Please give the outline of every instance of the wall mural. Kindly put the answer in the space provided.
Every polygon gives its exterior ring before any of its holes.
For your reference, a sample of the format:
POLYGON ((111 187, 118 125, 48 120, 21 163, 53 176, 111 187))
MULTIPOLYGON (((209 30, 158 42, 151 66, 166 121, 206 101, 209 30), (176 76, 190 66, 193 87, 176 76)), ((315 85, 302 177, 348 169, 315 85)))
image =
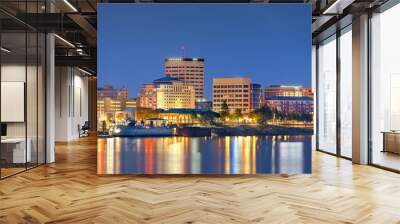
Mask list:
POLYGON ((311 5, 307 4, 114 4, 107 3, 98 5, 98 92, 97 96, 98 130, 98 174, 248 174, 311 173, 311 139, 313 132, 314 101, 311 86, 311 5))

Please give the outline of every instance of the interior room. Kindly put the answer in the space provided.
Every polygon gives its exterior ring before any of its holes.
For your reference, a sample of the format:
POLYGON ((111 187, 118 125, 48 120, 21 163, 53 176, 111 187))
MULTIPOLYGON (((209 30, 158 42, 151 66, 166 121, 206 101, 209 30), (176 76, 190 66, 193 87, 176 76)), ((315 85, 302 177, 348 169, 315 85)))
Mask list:
MULTIPOLYGON (((292 107, 292 100, 300 100, 311 116, 299 121, 279 119, 277 106, 265 120, 266 127, 290 124, 313 127, 307 146, 311 148, 310 157, 300 157, 305 154, 288 143, 298 141, 298 135, 280 135, 262 136, 274 150, 259 150, 255 135, 235 137, 221 145, 227 150, 232 144, 248 142, 251 147, 242 147, 239 154, 215 153, 211 144, 218 144, 215 137, 203 137, 200 141, 212 140, 209 148, 196 147, 199 140, 190 142, 196 149, 179 154, 179 144, 189 144, 183 137, 171 136, 171 147, 156 149, 157 155, 167 152, 178 157, 170 159, 176 165, 165 168, 171 175, 120 175, 124 166, 135 163, 146 173, 154 173, 154 166, 142 166, 157 160, 162 161, 161 157, 152 157, 152 146, 166 144, 162 137, 144 138, 129 144, 121 137, 109 138, 107 118, 114 121, 113 125, 123 118, 144 113, 153 116, 140 122, 145 131, 155 127, 164 127, 166 119, 175 119, 174 128, 179 127, 182 120, 193 122, 197 116, 178 110, 158 110, 152 98, 140 99, 141 94, 157 97, 156 90, 166 79, 140 85, 142 91, 128 97, 124 86, 99 86, 100 68, 97 53, 99 43, 98 10, 99 4, 141 4, 150 7, 156 4, 214 4, 209 1, 133 0, 1 0, 0 5, 0 112, 1 133, 0 156, 0 223, 276 223, 400 223, 400 109, 400 66, 399 62, 400 42, 400 3, 396 0, 292 0, 265 0, 216 1, 218 5, 231 4, 310 4, 311 16, 309 23, 311 27, 310 86, 302 89, 295 82, 288 85, 251 85, 250 94, 262 97, 255 104, 272 105, 278 101, 280 109, 284 108, 283 101, 292 107), (253 162, 235 166, 228 162, 216 167, 225 174, 214 175, 174 174, 175 170, 200 170, 200 163, 193 163, 186 167, 180 158, 196 158, 204 151, 216 156, 204 162, 213 163, 219 158, 234 162, 243 158, 253 162), (133 151, 140 156, 134 162, 130 157, 118 158, 139 145, 143 151, 133 151), (107 140, 127 146, 123 151, 106 144, 107 140), (260 166, 260 159, 268 158, 271 166, 260 166), (272 174, 250 174, 258 168, 272 174), (142 108, 143 103, 156 109, 142 108), (238 175, 231 174, 238 170, 245 171, 238 175), (275 145, 279 141, 283 150, 275 145), (259 160, 251 155, 260 155, 259 160), (125 98, 123 107, 120 99, 125 98)), ((193 110, 202 111, 213 106, 213 98, 194 102, 193 110)), ((177 46, 178 60, 187 61, 189 48, 177 46)), ((250 116, 241 123, 235 123, 240 128, 252 120, 250 116)), ((196 65, 204 76, 208 76, 207 68, 196 65)), ((127 25, 115 27, 122 30, 135 29, 127 25)), ((192 93, 201 95, 202 92, 193 88, 192 93)), ((167 70, 168 61, 164 60, 165 66, 160 71, 167 70)), ((172 77, 172 70, 169 79, 184 85, 172 77)), ((139 27, 145 34, 148 28, 139 27)), ((113 61, 121 55, 112 55, 113 61)), ((212 41, 213 35, 205 34, 212 41)), ((281 32, 278 27, 273 33, 281 32)))
MULTIPOLYGON (((45 60, 45 35, 31 27, 27 27, 21 24, 15 23, 15 29, 1 34, 1 97, 1 130, 2 134, 1 147, 1 178, 6 177, 32 168, 45 163, 45 76, 44 72, 45 60)), ((1 13, 2 19, 9 19, 8 15, 1 13)))

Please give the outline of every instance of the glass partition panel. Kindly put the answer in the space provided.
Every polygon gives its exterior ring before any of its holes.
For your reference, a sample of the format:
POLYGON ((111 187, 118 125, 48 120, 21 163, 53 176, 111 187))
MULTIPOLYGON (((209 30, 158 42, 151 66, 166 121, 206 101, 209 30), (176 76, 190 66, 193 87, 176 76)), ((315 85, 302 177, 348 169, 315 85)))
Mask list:
POLYGON ((352 38, 351 25, 342 31, 340 38, 340 103, 340 125, 341 129, 340 134, 340 144, 341 155, 350 158, 352 157, 352 38))
POLYGON ((0 61, 1 71, 0 79, 1 83, 0 87, 1 97, 0 114, 1 128, 0 161, 0 179, 36 166, 45 163, 45 94, 45 76, 46 52, 45 47, 46 41, 45 34, 11 16, 12 14, 22 16, 26 13, 44 13, 46 9, 45 6, 46 0, 36 0, 34 1, 0 1, 0 7, 6 8, 13 13, 7 14, 0 12, 0 38, 1 54, 0 61))
POLYGON ((31 156, 31 151, 27 151, 26 120, 26 77, 27 73, 26 58, 26 32, 17 32, 7 33, 3 32, 1 35, 1 79, 1 127, 2 131, 1 144, 1 176, 4 177, 20 172, 26 169, 26 162, 30 162, 31 156))
POLYGON ((39 32, 38 37, 38 78, 37 76, 38 99, 37 97, 38 103, 37 107, 38 109, 38 137, 37 135, 38 141, 38 164, 42 164, 45 163, 45 125, 45 86, 46 88, 45 81, 45 62, 46 58, 45 47, 45 35, 39 32))
POLYGON ((336 90, 336 36, 333 36, 320 44, 318 50, 318 97, 317 95, 318 103, 318 123, 317 121, 318 129, 318 149, 332 153, 336 153, 336 90))
POLYGON ((36 32, 32 32, 28 31, 27 36, 27 71, 26 92, 26 100, 27 108, 26 106, 27 116, 27 150, 31 152, 27 155, 30 155, 30 159, 27 164, 28 168, 33 167, 37 165, 38 155, 38 141, 37 137, 38 127, 38 109, 37 104, 38 92, 38 66, 37 68, 38 60, 38 47, 37 49, 38 41, 38 36, 36 32))

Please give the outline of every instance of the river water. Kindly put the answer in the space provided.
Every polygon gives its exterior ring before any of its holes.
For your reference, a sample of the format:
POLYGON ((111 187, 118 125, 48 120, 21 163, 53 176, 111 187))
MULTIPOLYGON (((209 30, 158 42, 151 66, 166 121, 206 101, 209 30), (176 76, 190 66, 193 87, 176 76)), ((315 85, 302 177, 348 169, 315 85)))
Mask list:
POLYGON ((131 137, 121 138, 98 138, 98 165, 97 167, 98 174, 276 174, 283 173, 287 174, 306 173, 311 173, 311 136, 229 136, 225 137, 157 137, 135 138, 131 137))

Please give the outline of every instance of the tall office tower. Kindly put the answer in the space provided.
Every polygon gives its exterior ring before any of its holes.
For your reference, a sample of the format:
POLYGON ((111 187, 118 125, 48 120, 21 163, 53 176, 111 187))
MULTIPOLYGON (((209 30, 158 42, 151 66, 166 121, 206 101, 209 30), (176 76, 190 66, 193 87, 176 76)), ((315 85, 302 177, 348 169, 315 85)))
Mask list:
POLYGON ((262 89, 260 84, 251 83, 251 111, 258 109, 261 107, 262 93, 262 89))
POLYGON ((115 113, 116 112, 122 111, 121 102, 120 100, 114 100, 110 98, 103 98, 105 99, 101 99, 97 100, 97 110, 99 114, 115 113))
POLYGON ((157 109, 172 109, 176 108, 195 109, 195 89, 192 85, 188 85, 183 81, 176 78, 168 77, 164 77, 154 81, 153 84, 156 85, 157 103, 157 109))
POLYGON ((204 58, 167 58, 164 65, 165 71, 165 75, 182 80, 187 84, 194 86, 195 90, 196 101, 203 100, 204 96, 204 58))
POLYGON ((251 78, 239 77, 241 78, 213 78, 213 110, 217 112, 221 112, 222 106, 224 102, 226 102, 231 113, 233 113, 236 109, 240 109, 242 113, 246 114, 251 111, 251 78))
POLYGON ((139 95, 138 103, 140 107, 145 108, 157 109, 157 102, 156 85, 152 83, 148 84, 145 84, 141 87, 139 95))
MULTIPOLYGON (((117 89, 110 85, 106 85, 106 86, 97 89, 97 95, 98 103, 102 103, 99 101, 108 102, 113 102, 115 103, 110 103, 110 105, 114 105, 117 104, 114 102, 118 102, 119 106, 117 107, 113 107, 114 108, 119 108, 121 112, 122 111, 126 109, 126 103, 128 100, 128 89, 124 87, 117 89)), ((115 110, 110 108, 112 108, 111 106, 109 107, 105 107, 107 113, 109 108, 110 111, 115 111, 115 110)))
POLYGON ((296 97, 300 97, 304 96, 313 97, 313 93, 311 89, 311 88, 300 86, 294 86, 276 85, 271 85, 266 87, 265 86, 264 93, 265 98, 276 96, 285 96, 296 97))
POLYGON ((100 130, 104 131, 109 127, 109 123, 107 121, 111 120, 115 117, 115 113, 121 111, 121 105, 119 100, 114 100, 110 98, 98 98, 97 101, 97 126, 98 130, 100 130))
POLYGON ((97 98, 99 99, 103 99, 108 98, 113 100, 117 100, 126 101, 128 98, 128 89, 124 87, 117 89, 110 85, 105 85, 104 87, 100 88, 97 89, 97 98))

